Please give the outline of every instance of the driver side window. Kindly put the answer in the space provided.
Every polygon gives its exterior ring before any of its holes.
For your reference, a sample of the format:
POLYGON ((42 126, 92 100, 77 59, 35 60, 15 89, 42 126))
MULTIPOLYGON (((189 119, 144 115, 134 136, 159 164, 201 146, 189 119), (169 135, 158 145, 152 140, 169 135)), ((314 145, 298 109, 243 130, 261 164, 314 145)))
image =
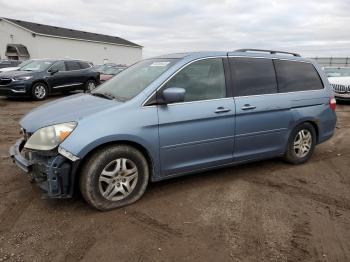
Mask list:
POLYGON ((56 70, 60 72, 65 71, 66 71, 65 63, 61 61, 57 62, 51 67, 51 70, 56 70))
POLYGON ((169 80, 166 84, 164 89, 171 87, 177 87, 186 89, 185 98, 185 102, 205 100, 215 99, 222 98, 226 97, 226 87, 224 70, 222 58, 209 58, 194 62, 184 68, 169 80))

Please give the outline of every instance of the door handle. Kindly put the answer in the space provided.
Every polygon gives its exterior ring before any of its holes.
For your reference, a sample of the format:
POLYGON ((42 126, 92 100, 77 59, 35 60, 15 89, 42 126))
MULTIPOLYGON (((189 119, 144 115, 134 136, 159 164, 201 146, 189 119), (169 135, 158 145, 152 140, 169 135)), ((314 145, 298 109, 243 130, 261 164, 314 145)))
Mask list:
POLYGON ((214 112, 217 113, 223 113, 231 111, 231 109, 226 108, 222 107, 218 107, 216 111, 214 112))
POLYGON ((240 108, 243 110, 252 110, 256 108, 256 106, 253 106, 249 104, 246 104, 242 107, 240 108))

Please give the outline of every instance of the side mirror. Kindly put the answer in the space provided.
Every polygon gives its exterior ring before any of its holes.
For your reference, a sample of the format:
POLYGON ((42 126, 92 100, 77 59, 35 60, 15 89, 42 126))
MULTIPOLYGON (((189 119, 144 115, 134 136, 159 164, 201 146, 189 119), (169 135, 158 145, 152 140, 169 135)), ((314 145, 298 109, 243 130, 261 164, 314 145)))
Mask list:
POLYGON ((57 73, 58 72, 60 71, 57 69, 50 69, 49 72, 52 76, 53 75, 57 73))
POLYGON ((163 104, 168 104, 173 103, 184 102, 185 98, 185 92, 186 92, 184 88, 175 87, 171 87, 166 89, 162 91, 163 104))

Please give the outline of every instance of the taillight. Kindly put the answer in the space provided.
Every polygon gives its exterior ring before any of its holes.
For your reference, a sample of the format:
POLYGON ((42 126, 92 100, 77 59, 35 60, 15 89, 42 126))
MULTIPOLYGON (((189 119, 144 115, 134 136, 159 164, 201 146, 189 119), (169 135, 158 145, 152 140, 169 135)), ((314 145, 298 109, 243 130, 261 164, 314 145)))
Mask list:
POLYGON ((333 96, 332 99, 331 97, 329 103, 331 110, 335 111, 336 109, 336 100, 333 96))

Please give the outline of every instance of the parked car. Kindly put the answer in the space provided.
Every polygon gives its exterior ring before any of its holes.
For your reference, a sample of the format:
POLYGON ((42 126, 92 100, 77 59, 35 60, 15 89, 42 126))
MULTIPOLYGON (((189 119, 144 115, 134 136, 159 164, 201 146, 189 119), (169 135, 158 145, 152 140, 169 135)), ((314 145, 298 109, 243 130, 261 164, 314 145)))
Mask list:
POLYGON ((88 94, 79 94, 44 105, 27 114, 20 122, 23 135, 10 150, 10 154, 16 164, 26 172, 31 172, 31 176, 46 193, 46 197, 57 198, 71 197, 78 182, 82 194, 88 203, 100 210, 107 210, 133 203, 144 194, 149 181, 157 181, 187 174, 275 157, 282 157, 291 164, 305 163, 311 156, 316 146, 332 137, 336 124, 335 101, 332 90, 321 68, 313 61, 294 54, 279 54, 275 51, 253 51, 244 49, 233 52, 202 52, 167 55, 141 61, 129 67, 88 94))
POLYGON ((15 67, 16 67, 23 61, 17 60, 0 60, 0 68, 15 67))
POLYGON ((2 72, 6 72, 13 71, 17 70, 26 65, 32 62, 34 60, 27 60, 25 61, 24 61, 17 66, 13 67, 8 67, 2 68, 0 69, 0 73, 2 72))
POLYGON ((350 67, 325 67, 324 69, 330 83, 333 87, 334 92, 335 94, 335 98, 338 100, 350 100, 350 67))
POLYGON ((100 74, 100 82, 102 83, 112 78, 112 77, 116 75, 125 69, 127 67, 121 67, 117 66, 119 67, 111 67, 107 69, 100 74))
POLYGON ((11 97, 16 96, 29 96, 36 100, 44 100, 50 93, 63 92, 67 92, 77 90, 92 91, 99 83, 99 73, 92 69, 92 67, 88 62, 77 60, 67 60, 69 59, 59 60, 45 59, 43 60, 36 60, 20 68, 20 70, 0 73, 0 95, 11 97))
POLYGON ((113 63, 105 63, 107 64, 95 65, 94 68, 95 70, 101 73, 108 69, 112 67, 114 67, 118 66, 117 64, 113 63))

